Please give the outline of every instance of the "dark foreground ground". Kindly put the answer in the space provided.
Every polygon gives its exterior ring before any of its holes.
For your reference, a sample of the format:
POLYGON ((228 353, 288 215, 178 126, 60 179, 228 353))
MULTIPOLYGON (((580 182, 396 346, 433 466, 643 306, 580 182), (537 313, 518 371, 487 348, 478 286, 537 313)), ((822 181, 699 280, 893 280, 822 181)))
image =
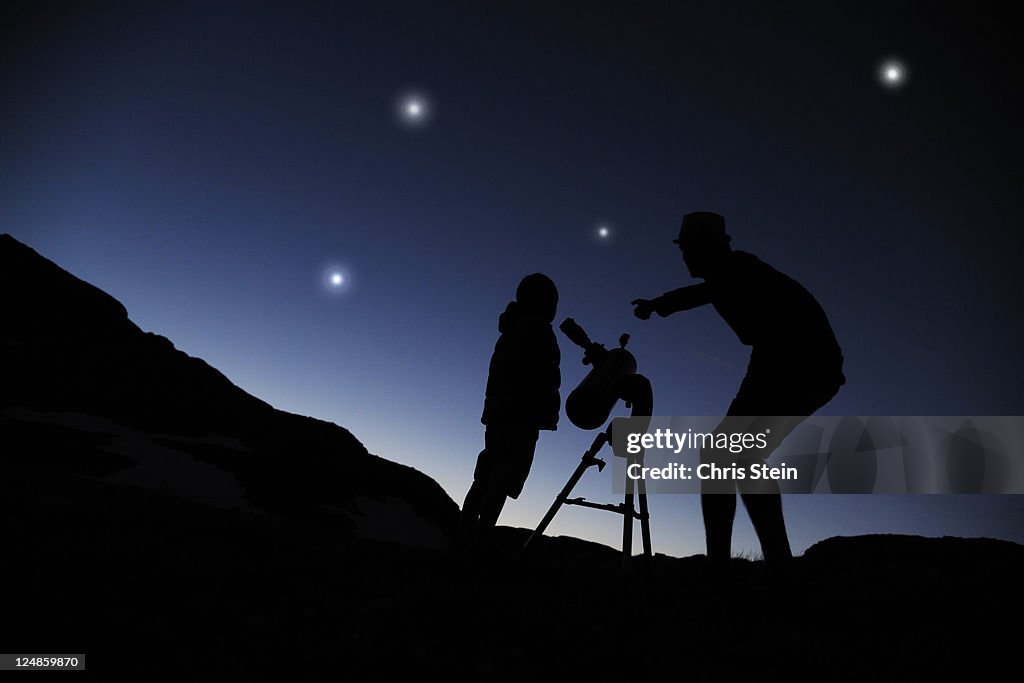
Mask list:
POLYGON ((346 680, 357 673, 377 680, 430 674, 472 680, 524 680, 559 677, 611 680, 670 675, 685 680, 768 678, 810 675, 822 680, 944 680, 961 669, 983 680, 996 671, 997 663, 1017 661, 1024 547, 1002 541, 884 536, 830 539, 813 547, 784 575, 769 574, 762 564, 738 561, 730 577, 707 577, 702 557, 637 559, 632 573, 623 574, 614 550, 572 539, 548 539, 527 556, 510 553, 523 537, 518 530, 502 529, 505 552, 486 560, 349 539, 345 530, 317 520, 282 520, 210 508, 144 490, 109 485, 73 476, 9 471, 3 482, 4 540, 3 652, 85 652, 89 673, 116 672, 141 680, 346 680))

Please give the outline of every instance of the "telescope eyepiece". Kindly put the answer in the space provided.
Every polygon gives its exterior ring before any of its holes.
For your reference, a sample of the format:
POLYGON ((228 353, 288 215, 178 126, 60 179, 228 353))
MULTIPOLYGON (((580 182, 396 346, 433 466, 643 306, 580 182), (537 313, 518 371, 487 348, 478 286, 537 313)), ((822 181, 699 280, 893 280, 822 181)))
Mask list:
POLYGON ((576 323, 572 317, 566 319, 560 324, 559 328, 567 337, 571 341, 576 345, 587 351, 593 344, 589 337, 582 327, 576 323))

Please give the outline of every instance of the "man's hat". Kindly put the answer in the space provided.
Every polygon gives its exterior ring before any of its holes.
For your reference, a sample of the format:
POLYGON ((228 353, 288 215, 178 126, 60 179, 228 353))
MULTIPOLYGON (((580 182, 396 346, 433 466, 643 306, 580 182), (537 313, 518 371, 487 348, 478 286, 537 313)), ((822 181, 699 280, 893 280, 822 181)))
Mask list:
POLYGON ((693 212, 683 216, 680 226, 678 239, 672 241, 677 244, 707 243, 722 240, 728 242, 732 238, 725 232, 725 220, 723 216, 712 212, 693 212))

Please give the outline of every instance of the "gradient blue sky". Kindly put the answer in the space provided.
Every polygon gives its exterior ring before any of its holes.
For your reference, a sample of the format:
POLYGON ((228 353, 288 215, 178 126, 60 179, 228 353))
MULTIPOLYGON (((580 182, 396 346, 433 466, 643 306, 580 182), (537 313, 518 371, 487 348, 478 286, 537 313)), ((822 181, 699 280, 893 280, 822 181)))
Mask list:
MULTIPOLYGON (((222 3, 6 3, 0 45, 0 228, 125 303, 134 322, 213 364, 244 389, 278 407, 345 425, 374 452, 425 471, 461 503, 484 436, 479 416, 497 318, 523 274, 543 270, 561 288, 559 319, 572 315, 596 339, 612 345, 623 331, 654 389, 657 415, 713 415, 725 410, 743 375, 748 351, 710 309, 640 323, 628 303, 690 282, 672 240, 682 213, 710 209, 726 215, 734 246, 754 253, 807 285, 827 310, 846 356, 848 384, 823 413, 841 415, 1024 415, 1020 209, 1020 44, 997 4, 973 3, 954 14, 910 2, 765 6, 760 3, 222 3), (428 95, 433 113, 426 126, 404 127, 395 116, 395 101, 413 90, 428 95), (877 68, 888 56, 905 61, 909 79, 896 91, 879 84, 877 68), (326 291, 322 276, 331 265, 344 268, 351 281, 341 294, 326 291)), ((1017 496, 791 497, 785 503, 795 550, 831 535, 876 532, 998 536, 1024 542, 1024 498, 1017 496)), ((534 527, 594 436, 563 420, 557 433, 543 433, 525 493, 506 507, 501 523, 534 527)), ((678 556, 704 551, 699 504, 692 496, 651 497, 655 550, 678 556)), ((618 518, 595 511, 566 509, 549 531, 618 544, 618 518)), ((585 372, 578 350, 561 336, 564 397, 585 372)), ((577 490, 591 499, 611 498, 611 481, 592 471, 577 490)), ((743 511, 737 521, 735 551, 758 550, 743 511)))

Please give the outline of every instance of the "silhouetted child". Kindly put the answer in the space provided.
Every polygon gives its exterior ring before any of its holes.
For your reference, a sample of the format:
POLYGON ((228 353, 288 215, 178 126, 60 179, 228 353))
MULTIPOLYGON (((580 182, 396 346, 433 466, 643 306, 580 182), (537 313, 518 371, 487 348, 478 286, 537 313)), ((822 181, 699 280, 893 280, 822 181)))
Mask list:
POLYGON ((459 544, 463 546, 486 546, 507 498, 518 498, 531 468, 540 430, 556 431, 560 410, 560 352, 552 326, 557 306, 558 292, 551 279, 539 272, 524 277, 516 289, 516 299, 508 304, 498 321, 499 336, 491 358, 481 421, 485 426, 485 448, 478 456, 472 485, 464 501, 459 530, 459 544))

